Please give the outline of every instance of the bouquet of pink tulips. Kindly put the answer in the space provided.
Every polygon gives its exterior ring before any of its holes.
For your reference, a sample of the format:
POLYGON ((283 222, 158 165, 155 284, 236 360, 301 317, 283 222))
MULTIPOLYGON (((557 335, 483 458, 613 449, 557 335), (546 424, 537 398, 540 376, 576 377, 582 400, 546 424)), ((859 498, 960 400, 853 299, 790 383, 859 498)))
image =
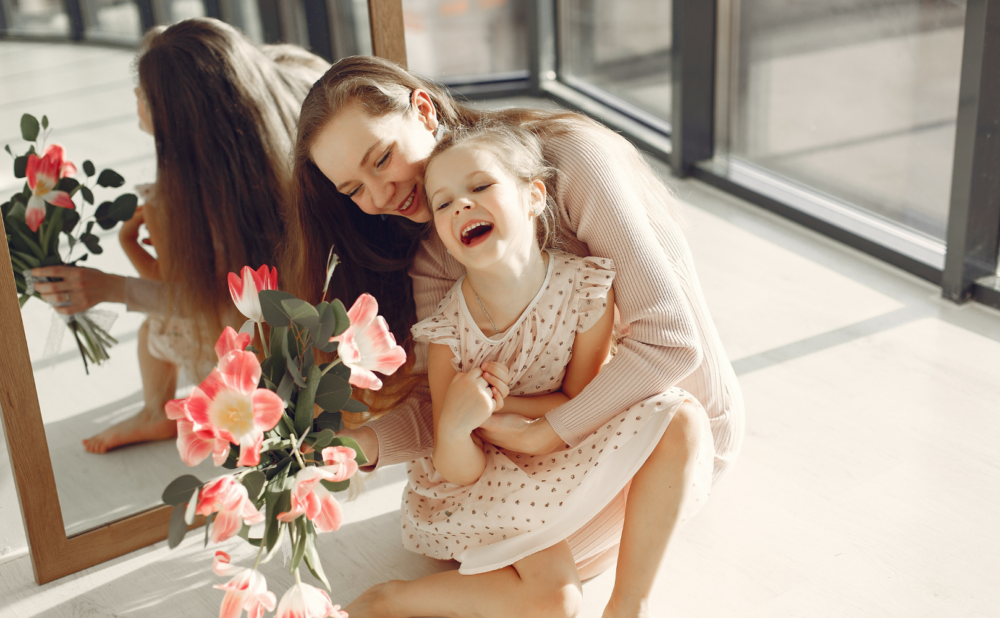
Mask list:
MULTIPOLYGON (((82 182, 76 179, 77 167, 66 159, 63 147, 57 144, 44 145, 51 130, 46 116, 40 122, 28 113, 21 117, 21 132, 23 139, 32 144, 24 154, 16 155, 8 145, 4 148, 14 161, 15 178, 27 178, 23 188, 0 206, 21 307, 33 296, 40 297, 34 289, 35 278, 29 273, 33 268, 66 264, 73 265, 88 258, 86 251, 95 254, 102 254, 99 237, 92 232, 95 224, 106 230, 133 217, 138 201, 137 195, 127 193, 99 205, 89 217, 83 217, 83 203, 78 210, 73 198, 80 194, 84 203, 93 205, 95 187, 117 188, 124 184, 124 179, 112 169, 104 169, 98 175, 92 161, 83 161, 84 178, 82 182), (60 254, 60 232, 67 237, 68 250, 65 257, 60 254), (71 260, 74 250, 79 247, 85 250, 79 257, 71 260)), ((66 323, 74 335, 86 370, 88 361, 99 364, 108 359, 107 348, 116 342, 92 313, 84 312, 70 316, 66 323)))
MULTIPOLYGON (((189 474, 176 479, 164 490, 163 502, 174 506, 167 543, 177 547, 198 514, 206 517, 205 544, 221 542, 238 535, 259 549, 252 568, 232 566, 229 554, 217 550, 213 569, 218 575, 232 575, 230 582, 216 587, 225 591, 220 617, 237 618, 246 610, 250 618, 257 618, 277 605, 277 617, 346 618, 325 591, 302 582, 298 571, 303 563, 317 580, 330 590, 315 543, 317 534, 339 529, 343 516, 340 505, 332 493, 346 490, 354 473, 368 461, 355 441, 334 435, 342 426, 341 411, 363 412, 368 407, 352 398, 353 387, 377 389, 383 384, 373 371, 391 375, 406 361, 405 351, 397 345, 372 296, 362 294, 348 312, 339 300, 314 305, 277 290, 277 271, 263 265, 257 272, 245 266, 240 276, 229 274, 229 286, 235 304, 248 319, 239 333, 228 326, 217 342, 218 366, 186 399, 170 401, 166 413, 179 424, 177 443, 182 460, 193 467, 211 455, 215 464, 239 471, 206 483, 189 474), (257 566, 269 560, 286 538, 291 549, 290 569, 297 582, 278 603, 257 566), (255 328, 259 332, 264 360, 258 363, 257 350, 250 345, 255 328), (316 363, 315 353, 338 354, 330 363, 316 363), (251 536, 251 525, 264 524, 259 535, 251 536), (316 417, 315 406, 324 411, 316 417)), ((328 279, 337 260, 332 255, 328 279)))

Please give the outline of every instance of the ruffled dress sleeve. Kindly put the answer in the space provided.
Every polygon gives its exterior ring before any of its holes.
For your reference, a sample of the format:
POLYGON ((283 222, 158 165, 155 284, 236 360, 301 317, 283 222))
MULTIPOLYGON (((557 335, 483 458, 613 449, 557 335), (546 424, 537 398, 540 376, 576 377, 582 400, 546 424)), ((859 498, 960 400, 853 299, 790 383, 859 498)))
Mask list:
POLYGON ((588 330, 604 315, 607 308, 607 297, 615 276, 614 265, 610 258, 591 257, 579 258, 580 264, 574 291, 577 315, 577 332, 584 332, 588 330))
POLYGON ((453 354, 452 365, 460 371, 459 360, 462 356, 461 351, 459 334, 460 330, 459 318, 461 311, 458 296, 462 282, 458 281, 441 301, 434 313, 410 327, 415 342, 440 344, 449 346, 453 354))

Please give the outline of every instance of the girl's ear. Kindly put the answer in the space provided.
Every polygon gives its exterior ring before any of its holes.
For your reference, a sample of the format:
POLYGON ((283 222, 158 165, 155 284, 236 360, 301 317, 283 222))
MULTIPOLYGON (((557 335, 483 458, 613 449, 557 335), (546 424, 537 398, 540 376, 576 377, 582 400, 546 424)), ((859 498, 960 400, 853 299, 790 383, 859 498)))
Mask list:
POLYGON ((529 211, 536 216, 540 215, 544 212, 546 204, 546 188, 543 180, 535 179, 529 185, 529 211))
POLYGON ((424 125, 426 129, 433 133, 437 130, 439 123, 435 107, 429 93, 427 91, 417 88, 411 94, 411 107, 415 110, 418 120, 424 125))

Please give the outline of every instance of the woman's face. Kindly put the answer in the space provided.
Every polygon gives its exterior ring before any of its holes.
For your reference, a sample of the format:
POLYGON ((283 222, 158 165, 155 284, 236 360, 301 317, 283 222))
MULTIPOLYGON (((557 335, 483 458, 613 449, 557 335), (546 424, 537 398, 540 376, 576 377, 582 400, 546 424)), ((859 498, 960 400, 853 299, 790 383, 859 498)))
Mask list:
POLYGON ((403 216, 419 223, 429 222, 432 217, 426 203, 423 184, 426 160, 436 143, 434 133, 438 126, 435 110, 426 91, 414 90, 410 108, 402 114, 392 113, 379 117, 370 116, 361 102, 355 101, 344 107, 318 134, 310 152, 313 162, 339 192, 348 196, 367 214, 403 216))

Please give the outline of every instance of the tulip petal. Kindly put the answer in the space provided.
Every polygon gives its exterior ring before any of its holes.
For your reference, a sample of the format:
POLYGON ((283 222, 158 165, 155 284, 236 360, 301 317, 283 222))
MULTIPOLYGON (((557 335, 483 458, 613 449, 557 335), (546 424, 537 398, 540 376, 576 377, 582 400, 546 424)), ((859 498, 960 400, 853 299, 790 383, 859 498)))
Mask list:
POLYGON ((72 201, 68 193, 63 191, 49 191, 45 196, 45 201, 59 207, 70 209, 75 209, 75 205, 72 201))
POLYGON ((168 419, 175 420, 187 419, 186 403, 186 399, 176 399, 168 401, 165 405, 165 411, 168 419))
POLYGON ((375 374, 368 370, 357 366, 351 366, 351 375, 348 381, 353 386, 364 389, 374 390, 378 390, 382 387, 383 383, 375 374))
POLYGON ((32 195, 28 200, 25 213, 25 221, 31 231, 36 233, 44 219, 46 214, 45 203, 42 198, 32 195))
POLYGON ((320 484, 313 488, 313 492, 320 504, 320 511, 312 520, 318 532, 326 532, 338 530, 343 520, 343 512, 341 506, 334 496, 327 489, 320 484))
POLYGON ((275 393, 266 389, 256 389, 252 395, 252 401, 254 413, 254 424, 255 428, 264 431, 269 431, 275 427, 280 420, 284 410, 284 403, 280 397, 275 393))
POLYGON ((188 398, 186 406, 188 418, 201 425, 210 425, 209 412, 211 404, 221 391, 228 390, 221 374, 218 369, 214 369, 206 379, 198 386, 193 389, 191 394, 188 398))
POLYGON ((212 451, 214 440, 205 438, 193 429, 195 424, 185 419, 177 420, 177 428, 178 432, 177 441, 177 446, 181 459, 186 465, 193 467, 205 460, 212 451))
POLYGON ((240 512, 232 510, 219 510, 212 526, 210 536, 212 543, 219 543, 233 537, 242 528, 243 522, 240 512))
POLYGON ((215 350, 220 360, 232 351, 243 351, 250 344, 251 336, 245 333, 238 333, 231 327, 227 326, 222 333, 215 346, 215 350))
POLYGON ((372 296, 368 294, 361 294, 347 313, 352 325, 356 329, 365 327, 374 319, 378 311, 378 305, 376 299, 372 296))
POLYGON ((240 570, 240 567, 231 566, 231 558, 229 554, 223 551, 219 550, 215 552, 215 557, 213 561, 213 570, 217 575, 224 576, 240 570))
POLYGON ((253 393, 257 388, 261 374, 261 366, 255 355, 251 352, 232 351, 221 357, 217 368, 224 378, 228 386, 245 394, 253 393))
POLYGON ((260 455, 263 439, 263 433, 259 431, 254 434, 249 434, 243 437, 240 442, 240 456, 237 465, 246 467, 257 466, 260 462, 260 455))
POLYGON ((213 464, 216 466, 220 466, 225 463, 228 458, 231 449, 229 440, 219 439, 218 438, 214 440, 213 450, 212 448, 213 464))

